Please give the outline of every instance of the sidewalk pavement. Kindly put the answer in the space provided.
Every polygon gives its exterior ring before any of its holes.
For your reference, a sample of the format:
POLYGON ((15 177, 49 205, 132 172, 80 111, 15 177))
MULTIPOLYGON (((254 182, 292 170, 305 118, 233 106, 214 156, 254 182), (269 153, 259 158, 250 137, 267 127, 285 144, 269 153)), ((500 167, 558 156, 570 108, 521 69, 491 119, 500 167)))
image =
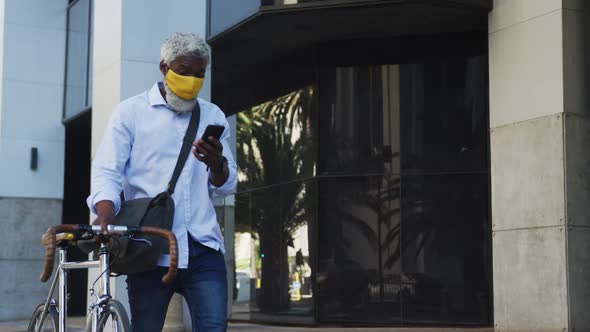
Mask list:
POLYGON ((378 328, 356 327, 283 327, 267 325, 261 325, 241 323, 230 323, 228 330, 230 332, 255 332, 259 331, 294 332, 299 332, 304 331, 313 332, 317 331, 318 332, 494 332, 493 328, 422 328, 378 328))
MULTIPOLYGON (((267 325, 260 325, 244 323, 229 323, 228 332, 253 332, 264 331, 269 332, 273 331, 280 332, 299 332, 303 331, 314 332, 368 332, 493 332, 492 328, 485 329, 477 328, 467 329, 469 328, 357 328, 325 327, 318 328, 310 327, 283 327, 267 325)), ((6 321, 0 323, 0 332, 26 332, 28 325, 28 321, 6 321)), ((85 320, 83 317, 73 317, 68 319, 68 332, 82 332, 85 320)))
MULTIPOLYGON (((28 327, 29 321, 0 321, 0 332, 26 332, 28 327)), ((67 332, 79 332, 83 331, 83 328, 85 324, 85 317, 68 317, 68 327, 67 332)))

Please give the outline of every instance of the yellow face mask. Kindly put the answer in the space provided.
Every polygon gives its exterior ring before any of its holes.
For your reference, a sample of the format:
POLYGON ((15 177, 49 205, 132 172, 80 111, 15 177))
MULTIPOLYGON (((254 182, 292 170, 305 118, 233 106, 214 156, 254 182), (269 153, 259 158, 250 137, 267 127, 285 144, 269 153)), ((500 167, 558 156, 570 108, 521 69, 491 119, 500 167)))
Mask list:
POLYGON ((174 94, 183 99, 188 100, 193 100, 198 94, 202 87, 204 82, 204 78, 199 78, 192 76, 186 76, 180 75, 176 73, 171 69, 169 69, 165 77, 167 84, 174 94))

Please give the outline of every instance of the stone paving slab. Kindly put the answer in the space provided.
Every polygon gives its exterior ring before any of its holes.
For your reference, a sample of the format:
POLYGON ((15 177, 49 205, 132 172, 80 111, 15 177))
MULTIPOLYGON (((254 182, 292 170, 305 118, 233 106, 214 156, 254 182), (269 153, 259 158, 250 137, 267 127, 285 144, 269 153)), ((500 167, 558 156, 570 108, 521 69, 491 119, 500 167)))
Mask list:
MULTIPOLYGON (((28 327, 29 321, 2 321, 0 324, 0 332, 26 332, 28 327)), ((73 317, 68 319, 68 327, 67 332, 82 332, 85 324, 85 318, 81 317, 73 317)))
MULTIPOLYGON (((297 332, 306 331, 310 332, 314 331, 323 332, 493 332, 493 328, 402 328, 384 328, 336 327, 292 327, 282 326, 262 325, 243 323, 229 323, 228 332, 259 332, 257 331, 268 332, 272 331, 281 332, 297 332)), ((0 332, 26 332, 28 325, 28 321, 10 321, 6 322, 0 322, 0 332)), ((80 317, 68 318, 68 332, 83 332, 84 318, 80 317)))

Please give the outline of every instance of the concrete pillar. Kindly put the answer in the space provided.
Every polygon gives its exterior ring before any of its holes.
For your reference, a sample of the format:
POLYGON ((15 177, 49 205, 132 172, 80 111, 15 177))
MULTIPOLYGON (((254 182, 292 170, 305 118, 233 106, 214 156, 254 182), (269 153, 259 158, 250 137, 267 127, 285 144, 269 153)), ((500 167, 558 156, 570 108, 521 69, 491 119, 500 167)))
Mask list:
POLYGON ((235 221, 234 196, 224 199, 225 206, 223 208, 224 218, 224 235, 226 252, 225 255, 225 262, 227 273, 228 307, 227 308, 228 318, 231 317, 234 293, 235 267, 236 262, 235 259, 235 242, 234 238, 235 234, 235 221))
POLYGON ((553 0, 496 0, 489 21, 491 159, 492 183, 494 316, 496 331, 590 331, 590 315, 583 314, 590 304, 590 203, 590 158, 587 151, 590 141, 590 124, 586 81, 588 76, 588 52, 584 53, 584 39, 588 39, 583 1, 553 0))
MULTIPOLYGON (((235 250, 235 195, 231 195, 218 200, 217 199, 216 206, 222 207, 217 211, 223 211, 223 230, 225 247, 226 251, 225 256, 225 262, 227 273, 228 299, 228 318, 231 317, 232 311, 234 292, 234 282, 236 279, 235 265, 236 267, 235 250)), ((230 148, 237 164, 237 138, 236 115, 228 116, 228 121, 230 129, 230 148)))
MULTIPOLYGON (((163 79, 158 66, 160 59, 160 44, 174 32, 180 31, 197 33, 204 37, 206 32, 207 0, 178 0, 166 2, 155 0, 102 0, 94 2, 93 92, 92 129, 92 157, 93 159, 112 111, 119 102, 150 88, 155 81, 163 79)), ((166 325, 174 330, 182 330, 182 301, 176 298, 171 304, 166 325)), ((114 295, 128 307, 126 284, 123 277, 113 280, 114 295)), ((205 99, 210 99, 210 80, 207 80, 199 96, 205 99)), ((94 280, 91 273, 88 280, 94 280)))

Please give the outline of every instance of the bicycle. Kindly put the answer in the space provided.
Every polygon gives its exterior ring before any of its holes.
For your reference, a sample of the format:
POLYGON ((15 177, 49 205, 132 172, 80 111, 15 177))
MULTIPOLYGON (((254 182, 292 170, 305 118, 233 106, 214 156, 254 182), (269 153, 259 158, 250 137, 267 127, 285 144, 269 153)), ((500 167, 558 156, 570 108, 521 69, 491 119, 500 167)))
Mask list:
POLYGON ((169 242, 170 266, 166 275, 162 278, 162 282, 168 284, 174 280, 177 272, 178 252, 176 237, 170 231, 154 227, 132 227, 113 225, 108 225, 106 233, 101 233, 101 227, 96 225, 59 225, 50 228, 43 237, 42 243, 47 246, 43 271, 40 276, 41 282, 46 282, 51 276, 54 266, 56 247, 59 247, 59 263, 46 300, 37 306, 29 323, 28 332, 39 332, 44 331, 65 332, 67 324, 67 271, 74 269, 86 269, 98 267, 101 272, 89 291, 90 295, 96 299, 89 307, 87 317, 86 332, 101 332, 110 320, 112 326, 112 331, 121 332, 131 331, 129 319, 126 311, 121 303, 110 296, 110 270, 108 241, 122 235, 132 236, 141 234, 148 235, 153 235, 166 238, 169 242), (98 260, 93 260, 78 262, 67 262, 67 248, 77 241, 95 239, 100 245, 98 252, 98 260), (53 294, 59 282, 58 301, 52 299, 53 294), (101 279, 101 290, 97 293, 94 289, 94 285, 101 279))

